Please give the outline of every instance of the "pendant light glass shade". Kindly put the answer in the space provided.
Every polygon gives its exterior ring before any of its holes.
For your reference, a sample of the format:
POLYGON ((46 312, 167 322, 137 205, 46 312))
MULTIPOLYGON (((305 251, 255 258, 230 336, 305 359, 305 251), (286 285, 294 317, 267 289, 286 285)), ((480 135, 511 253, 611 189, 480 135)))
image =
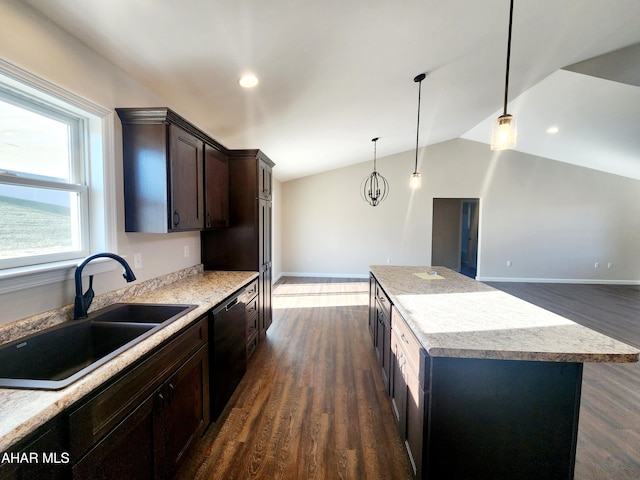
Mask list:
POLYGON ((377 137, 371 140, 374 144, 374 168, 372 173, 362 181, 360 192, 363 199, 372 206, 376 206, 380 203, 387 197, 389 190, 389 186, 388 182, 381 174, 376 171, 376 146, 379 138, 377 137))
POLYGON ((515 148, 517 141, 517 121, 512 115, 506 114, 499 117, 494 121, 491 142, 491 150, 497 151, 515 148))
POLYGON ((420 189, 421 187, 421 176, 419 172, 415 172, 411 175, 410 180, 410 188, 413 189, 420 189))
POLYGON ((513 10, 514 0, 510 0, 510 7, 508 33, 507 56, 505 76, 504 103, 503 110, 503 114, 496 119, 493 126, 491 141, 491 150, 497 151, 515 148, 517 141, 517 123, 515 118, 511 115, 507 113, 508 93, 510 65, 511 45, 512 30, 513 10))
POLYGON ((410 179, 410 189, 417 189, 421 188, 421 177, 418 171, 418 153, 419 143, 420 121, 421 92, 421 85, 422 81, 426 78, 426 74, 422 73, 414 77, 414 82, 419 84, 418 100, 417 119, 416 138, 415 161, 414 171, 410 179))

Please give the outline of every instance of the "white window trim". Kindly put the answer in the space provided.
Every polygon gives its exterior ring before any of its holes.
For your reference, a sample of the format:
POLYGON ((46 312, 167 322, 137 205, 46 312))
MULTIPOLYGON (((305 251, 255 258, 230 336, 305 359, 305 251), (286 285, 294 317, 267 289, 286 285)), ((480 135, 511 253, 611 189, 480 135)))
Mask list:
MULTIPOLYGON (((89 173, 87 177, 90 195, 89 200, 90 217, 97 220, 92 223, 92 233, 89 248, 90 252, 106 251, 117 252, 117 225, 115 183, 114 114, 113 110, 102 107, 63 89, 10 63, 0 59, 0 73, 30 87, 35 90, 56 98, 66 107, 70 104, 98 118, 89 122, 89 137, 90 160, 88 165, 89 173)), ((13 292, 35 287, 64 281, 73 277, 75 267, 82 259, 73 260, 0 270, 0 294, 13 292)), ((115 268, 111 262, 94 262, 86 268, 92 274, 111 270, 115 268)))

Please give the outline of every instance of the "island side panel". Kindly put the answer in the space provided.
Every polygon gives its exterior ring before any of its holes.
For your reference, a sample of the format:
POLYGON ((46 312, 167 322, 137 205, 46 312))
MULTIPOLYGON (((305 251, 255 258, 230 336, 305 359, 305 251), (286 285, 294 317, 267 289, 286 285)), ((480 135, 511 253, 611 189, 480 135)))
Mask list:
POLYGON ((459 479, 490 480, 507 479, 530 480, 572 479, 574 470, 582 376, 582 363, 572 363, 446 358, 433 358, 429 420, 429 438, 425 445, 425 453, 428 457, 426 479, 459 479))

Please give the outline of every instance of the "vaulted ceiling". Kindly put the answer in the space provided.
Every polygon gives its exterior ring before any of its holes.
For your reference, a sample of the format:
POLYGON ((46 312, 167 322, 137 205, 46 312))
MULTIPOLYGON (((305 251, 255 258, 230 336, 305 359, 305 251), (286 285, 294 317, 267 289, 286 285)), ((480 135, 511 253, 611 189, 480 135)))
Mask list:
MULTIPOLYGON (((422 72, 429 73, 422 87, 421 146, 461 137, 488 143, 491 121, 502 112, 509 0, 215 0, 22 0, 146 86, 168 100, 169 106, 230 148, 262 148, 277 164, 276 177, 283 181, 372 159, 372 137, 378 137, 378 157, 414 149, 418 87, 412 78, 422 72), (236 80, 245 71, 253 71, 261 81, 255 89, 242 90, 236 80)), ((509 112, 518 117, 518 150, 640 179, 640 49, 640 3, 636 0, 515 0, 514 14, 509 112), (553 125, 560 130, 554 136, 545 132, 553 125)))

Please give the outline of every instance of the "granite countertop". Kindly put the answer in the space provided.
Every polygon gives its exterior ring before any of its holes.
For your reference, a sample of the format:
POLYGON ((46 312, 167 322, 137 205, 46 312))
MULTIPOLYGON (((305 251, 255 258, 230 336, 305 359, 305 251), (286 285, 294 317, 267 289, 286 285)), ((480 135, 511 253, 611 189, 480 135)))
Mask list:
MULTIPOLYGON (((167 339, 193 322, 237 290, 258 276, 257 272, 241 271, 232 272, 212 271, 203 272, 201 267, 182 277, 160 278, 137 284, 97 297, 90 311, 118 302, 181 304, 197 304, 197 308, 164 327, 154 334, 66 388, 56 391, 8 389, 0 388, 0 453, 12 445, 127 367, 167 339)), ((58 311, 48 312, 33 319, 26 319, 1 328, 0 335, 1 344, 12 340, 20 333, 46 327, 59 322, 61 316, 68 315, 73 308, 68 306, 58 311)))
POLYGON ((371 266, 370 270, 430 356, 435 357, 448 357, 571 362, 638 362, 639 349, 620 342, 537 306, 443 267, 421 266, 371 266))

